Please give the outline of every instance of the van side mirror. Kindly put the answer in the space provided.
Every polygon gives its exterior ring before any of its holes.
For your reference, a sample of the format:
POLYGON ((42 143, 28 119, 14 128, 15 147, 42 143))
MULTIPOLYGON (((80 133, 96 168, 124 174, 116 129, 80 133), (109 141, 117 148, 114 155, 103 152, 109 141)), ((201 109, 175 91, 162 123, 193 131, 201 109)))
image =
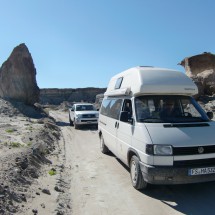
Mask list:
POLYGON ((120 121, 124 122, 128 122, 132 124, 133 122, 133 117, 132 119, 129 115, 129 112, 125 111, 122 111, 120 115, 120 121))
POLYGON ((213 117, 213 112, 207 112, 207 115, 209 119, 212 119, 213 117))

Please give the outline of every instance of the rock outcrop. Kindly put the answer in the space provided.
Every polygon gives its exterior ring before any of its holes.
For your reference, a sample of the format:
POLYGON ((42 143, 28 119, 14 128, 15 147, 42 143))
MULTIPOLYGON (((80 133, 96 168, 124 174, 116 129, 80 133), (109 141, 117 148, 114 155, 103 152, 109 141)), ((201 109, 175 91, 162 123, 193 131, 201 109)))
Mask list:
POLYGON ((187 57, 178 64, 181 65, 185 68, 186 74, 188 77, 192 78, 198 87, 199 91, 199 95, 197 96, 208 95, 215 95, 215 55, 207 52, 203 52, 205 53, 197 55, 191 57, 187 57))
POLYGON ((58 105, 65 101, 70 102, 82 102, 80 101, 94 103, 96 99, 96 95, 99 94, 104 93, 106 90, 106 88, 96 88, 90 87, 88 88, 78 88, 74 89, 72 88, 64 89, 50 88, 40 89, 40 103, 43 104, 51 104, 58 105))
POLYGON ((0 69, 0 97, 6 99, 10 99, 32 105, 39 101, 39 95, 40 91, 37 85, 36 80, 36 70, 34 66, 33 60, 27 47, 24 43, 14 48, 14 49, 8 59, 2 65, 0 69))

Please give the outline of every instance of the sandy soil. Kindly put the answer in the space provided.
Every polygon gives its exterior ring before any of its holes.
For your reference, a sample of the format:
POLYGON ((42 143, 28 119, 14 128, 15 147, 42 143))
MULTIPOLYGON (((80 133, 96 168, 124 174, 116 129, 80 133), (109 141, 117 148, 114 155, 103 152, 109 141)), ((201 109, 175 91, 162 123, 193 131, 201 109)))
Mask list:
POLYGON ((70 185, 66 178, 70 178, 67 168, 64 164, 65 162, 65 143, 61 135, 61 131, 53 119, 40 110, 30 107, 20 103, 13 104, 7 101, 0 99, 0 174, 0 214, 70 214, 71 205, 70 204, 70 195, 68 195, 68 190, 70 185))

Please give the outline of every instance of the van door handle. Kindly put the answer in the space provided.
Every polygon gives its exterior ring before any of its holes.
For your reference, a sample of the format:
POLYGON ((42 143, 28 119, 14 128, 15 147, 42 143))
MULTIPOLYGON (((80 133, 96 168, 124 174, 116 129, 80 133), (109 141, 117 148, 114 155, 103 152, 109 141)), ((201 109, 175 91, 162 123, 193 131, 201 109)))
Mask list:
POLYGON ((116 122, 115 124, 115 128, 117 128, 118 130, 119 126, 119 122, 116 122))
POLYGON ((101 121, 98 121, 105 126, 106 126, 106 123, 105 123, 101 121))

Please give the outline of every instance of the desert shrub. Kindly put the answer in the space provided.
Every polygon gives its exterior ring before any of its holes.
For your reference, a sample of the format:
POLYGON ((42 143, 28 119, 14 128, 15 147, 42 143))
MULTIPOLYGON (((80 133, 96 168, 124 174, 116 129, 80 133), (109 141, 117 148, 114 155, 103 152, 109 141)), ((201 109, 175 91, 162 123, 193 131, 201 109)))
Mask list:
POLYGON ((22 145, 18 142, 12 142, 9 144, 13 147, 17 148, 21 146, 22 145))
POLYGON ((7 129, 6 131, 7 133, 11 133, 15 131, 14 129, 7 129))
POLYGON ((32 142, 28 142, 27 145, 28 147, 32 146, 32 142))
POLYGON ((56 170, 52 169, 49 171, 49 175, 54 176, 52 175, 56 175, 56 170))

